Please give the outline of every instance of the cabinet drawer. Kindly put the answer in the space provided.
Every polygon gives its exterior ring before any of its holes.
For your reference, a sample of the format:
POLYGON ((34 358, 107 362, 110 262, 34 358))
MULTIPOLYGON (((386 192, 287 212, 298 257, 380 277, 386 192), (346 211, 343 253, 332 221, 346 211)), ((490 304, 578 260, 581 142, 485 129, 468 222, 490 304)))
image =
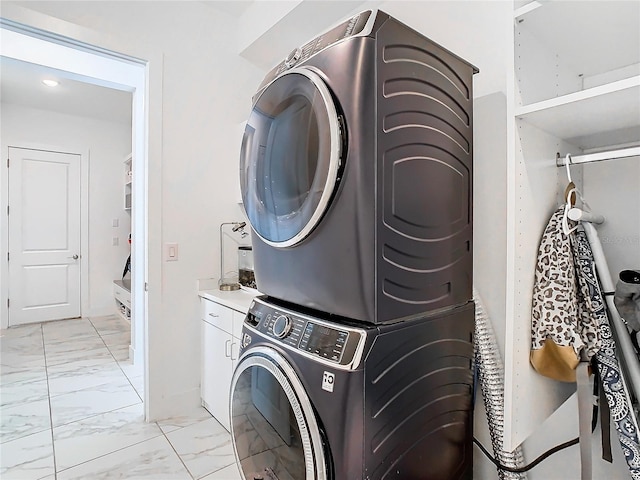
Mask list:
POLYGON ((233 310, 214 302, 202 298, 201 303, 202 320, 203 320, 221 329, 230 334, 233 332, 233 310))

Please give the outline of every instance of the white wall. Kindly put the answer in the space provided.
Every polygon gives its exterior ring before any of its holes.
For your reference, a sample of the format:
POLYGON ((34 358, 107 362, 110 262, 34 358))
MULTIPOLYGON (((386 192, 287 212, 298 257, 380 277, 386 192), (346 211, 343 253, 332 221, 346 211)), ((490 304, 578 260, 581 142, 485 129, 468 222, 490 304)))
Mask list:
POLYGON ((598 227, 598 231, 614 285, 617 283, 620 271, 627 269, 640 269, 640 160, 635 157, 629 159, 591 163, 583 165, 583 193, 586 200, 594 212, 603 214, 606 220, 604 224, 598 227))
POLYGON ((450 0, 444 1, 407 1, 392 0, 380 3, 379 8, 395 17, 474 65, 481 71, 474 76, 474 97, 478 98, 497 92, 506 92, 506 75, 508 55, 508 32, 512 24, 511 3, 507 1, 487 1, 483 0, 461 1, 450 0))
POLYGON ((121 123, 63 114, 11 104, 2 103, 0 120, 3 145, 50 148, 66 152, 89 154, 88 164, 89 170, 89 191, 88 258, 82 259, 89 262, 88 297, 83 315, 102 315, 115 313, 112 282, 121 276, 124 264, 129 253, 128 240, 130 216, 123 208, 123 160, 131 150, 131 124, 121 123), (112 237, 119 237, 119 247, 112 246, 112 237), (119 228, 112 227, 113 219, 119 219, 119 228))
POLYGON ((240 219, 240 208, 237 202, 237 164, 236 125, 248 115, 252 92, 261 80, 262 72, 234 52, 236 25, 233 18, 199 2, 3 2, 3 13, 16 20, 115 51, 148 60, 151 116, 150 123, 149 192, 149 292, 147 413, 150 420, 181 414, 188 408, 199 406, 200 331, 196 279, 217 275, 219 269, 218 225, 223 222, 240 219), (179 245, 179 261, 165 263, 160 256, 162 244, 176 241, 179 245))

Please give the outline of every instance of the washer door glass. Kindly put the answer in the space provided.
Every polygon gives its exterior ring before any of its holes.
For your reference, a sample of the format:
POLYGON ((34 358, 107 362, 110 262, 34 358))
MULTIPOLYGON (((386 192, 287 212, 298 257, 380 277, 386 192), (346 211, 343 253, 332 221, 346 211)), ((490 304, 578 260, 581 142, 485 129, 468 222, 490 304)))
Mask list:
POLYGON ((256 100, 246 125, 242 143, 240 162, 240 182, 244 207, 254 231, 268 244, 278 247, 286 247, 296 244, 306 237, 320 220, 329 203, 337 183, 342 144, 340 126, 336 107, 328 88, 317 74, 309 69, 299 68, 290 70, 269 84, 256 100))
POLYGON ((231 430, 236 458, 244 479, 252 480, 256 478, 286 480, 326 480, 325 458, 320 433, 308 398, 300 382, 292 369, 278 353, 270 349, 262 348, 268 355, 252 354, 242 359, 235 370, 231 391, 231 430))

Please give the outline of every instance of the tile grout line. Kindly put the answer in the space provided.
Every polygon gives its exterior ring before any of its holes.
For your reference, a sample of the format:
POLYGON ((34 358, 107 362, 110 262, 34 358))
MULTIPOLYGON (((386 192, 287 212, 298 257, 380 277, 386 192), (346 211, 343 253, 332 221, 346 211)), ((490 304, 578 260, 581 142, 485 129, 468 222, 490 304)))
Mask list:
MULTIPOLYGON (((103 337, 98 330, 91 320, 91 317, 87 317, 87 318, 93 327, 99 337, 109 352, 109 353, 114 360, 134 391, 143 404, 144 406, 144 400, 131 381, 131 380, 124 370, 122 368, 119 361, 116 358, 110 348, 106 343, 103 337)), ((143 378, 144 376, 144 367, 143 369, 143 378)))
POLYGON ((160 428, 164 435, 167 441, 185 467, 187 471, 193 480, 200 480, 204 478, 228 467, 235 464, 237 465, 237 460, 236 462, 234 453, 234 460, 229 464, 212 471, 200 476, 196 476, 193 474, 191 472, 184 461, 183 462, 182 456, 178 453, 170 439, 167 437, 168 433, 173 433, 185 428, 193 426, 201 422, 207 421, 211 419, 211 418, 215 419, 215 417, 211 417, 204 420, 199 421, 187 426, 179 428, 170 432, 164 432, 160 426, 160 428))
POLYGON ((66 468, 60 470, 60 473, 97 460, 105 457, 114 453, 122 451, 127 449, 155 439, 161 437, 163 433, 159 433, 161 434, 139 441, 127 446, 116 449, 98 456, 81 462, 66 468))
MULTIPOLYGON (((71 425, 78 422, 90 419, 106 414, 115 412, 119 410, 127 408, 132 407, 139 404, 139 403, 135 403, 119 407, 114 409, 99 413, 89 415, 89 416, 76 419, 63 424, 56 425, 56 427, 63 427, 71 425)), ((69 392, 70 396, 80 391, 69 392)))
MULTIPOLYGON (((40 324, 39 328, 35 331, 41 336, 41 344, 43 348, 43 352, 47 393, 48 410, 49 410, 50 433, 52 441, 53 467, 54 471, 52 479, 58 479, 58 475, 65 471, 76 467, 99 459, 106 456, 163 436, 177 456, 190 478, 195 480, 203 478, 233 464, 226 465, 212 472, 209 472, 204 475, 199 475, 191 472, 187 466, 182 456, 177 452, 176 448, 167 435, 172 432, 178 431, 187 427, 178 427, 170 432, 165 432, 158 422, 147 422, 151 425, 155 425, 158 430, 158 432, 149 438, 144 439, 127 446, 110 451, 91 459, 61 469, 59 473, 57 470, 58 466, 57 458, 52 410, 52 398, 50 385, 49 366, 50 366, 47 358, 48 346, 44 329, 44 324, 40 324)), ((111 356, 136 392, 138 397, 141 396, 133 386, 129 377, 124 371, 120 363, 114 356, 101 334, 91 320, 87 318, 90 322, 94 330, 108 350, 111 356)), ((135 405, 138 403, 125 407, 121 407, 105 412, 69 422, 56 426, 56 428, 67 426, 86 419, 112 412, 135 405)), ((195 421, 194 425, 200 422, 195 421)))
MULTIPOLYGON (((120 448, 104 454, 97 457, 60 470, 60 472, 65 471, 83 464, 99 459, 108 455, 145 442, 152 439, 157 438, 164 434, 161 428, 156 424, 161 433, 158 434, 158 435, 145 440, 140 441, 126 447, 120 448)), ((104 340, 104 339, 89 317, 87 319, 102 342, 107 349, 120 370, 125 376, 139 398, 140 396, 131 383, 128 377, 121 367, 119 363, 104 340)), ((121 409, 130 407, 137 404, 133 404, 125 407, 122 407, 95 415, 93 415, 67 423, 56 426, 58 427, 67 426, 80 421, 116 411, 121 409)), ((53 443, 53 424, 51 410, 51 406, 50 395, 49 400, 50 418, 52 438, 52 445, 53 443)), ((55 446, 54 449, 54 477, 56 480, 58 474, 55 453, 55 446)), ((46 368, 46 352, 45 355, 45 368, 47 375, 47 388, 49 393, 48 380, 48 371, 46 368)), ((44 334, 42 331, 43 343, 43 349, 44 347, 44 334)), ((69 392, 73 394, 77 392, 69 392)))
POLYGON ((173 451, 174 451, 176 455, 182 464, 189 475, 193 480, 197 480, 195 476, 191 472, 184 461, 171 442, 167 435, 162 429, 158 424, 158 426, 162 432, 163 435, 173 451))
POLYGON ((47 359, 46 350, 46 345, 43 324, 40 324, 40 332, 42 341, 44 361, 45 367, 45 371, 47 386, 47 397, 49 409, 49 415, 50 427, 52 446, 53 462, 54 476, 54 480, 57 480, 57 470, 56 457, 54 436, 53 419, 51 401, 51 394, 49 384, 49 376, 47 359))
MULTIPOLYGON (((141 403, 144 403, 139 394, 124 371, 106 343, 98 330, 91 320, 91 317, 81 317, 81 320, 85 318, 93 328, 95 333, 102 342, 105 347, 120 370, 127 380, 129 384, 133 389, 137 396, 141 401, 141 403)), ((71 423, 93 417, 98 416, 104 413, 108 413, 117 410, 121 408, 127 408, 136 404, 132 404, 125 407, 121 407, 105 412, 99 414, 91 415, 63 424, 56 426, 58 427, 71 424, 71 423)), ((58 395, 58 396, 77 393, 74 391, 58 395)), ((47 371, 47 382, 48 380, 48 369, 47 371)), ((46 364, 46 355, 45 357, 45 366, 46 364)), ((62 365, 63 363, 59 364, 54 366, 62 365)), ((53 424, 51 421, 52 427, 53 429, 53 424)))

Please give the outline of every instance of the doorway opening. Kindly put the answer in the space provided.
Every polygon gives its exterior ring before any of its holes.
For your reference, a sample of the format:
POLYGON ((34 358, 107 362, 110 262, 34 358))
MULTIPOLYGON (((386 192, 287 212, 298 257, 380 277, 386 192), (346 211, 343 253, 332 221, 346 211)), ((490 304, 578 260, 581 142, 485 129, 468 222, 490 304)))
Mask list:
MULTIPOLYGON (((130 213, 131 235, 131 337, 130 358, 135 365, 142 366, 146 385, 148 377, 148 371, 145 335, 147 328, 147 302, 146 287, 148 267, 147 256, 147 163, 148 116, 145 107, 148 94, 146 82, 147 74, 146 62, 67 38, 2 19, 0 23, 0 60, 5 61, 21 61, 46 68, 70 80, 127 92, 131 95, 131 181, 129 187, 132 201, 130 213)), ((17 322, 12 322, 9 298, 12 279, 9 273, 9 223, 7 215, 1 215, 0 251, 4 260, 0 267, 0 311, 2 320, 0 328, 4 329, 17 322)), ((9 204, 9 168, 1 168, 0 173, 0 211, 6 211, 9 204)), ((81 294, 82 314, 88 307, 89 287, 82 281, 81 294)), ((83 254, 88 255, 89 246, 85 237, 78 254, 80 261, 83 254)), ((8 159, 9 147, 20 146, 4 143, 11 140, 3 138, 2 150, 8 159)), ((88 264, 80 262, 84 279, 88 279, 88 264)), ((86 201, 88 197, 88 184, 82 194, 86 201)), ((148 402, 148 388, 145 388, 144 403, 148 402)), ((89 159, 90 152, 79 152, 89 159)), ((37 150, 46 151, 50 149, 38 146, 37 150)), ((115 224, 117 219, 108 219, 115 224)))

